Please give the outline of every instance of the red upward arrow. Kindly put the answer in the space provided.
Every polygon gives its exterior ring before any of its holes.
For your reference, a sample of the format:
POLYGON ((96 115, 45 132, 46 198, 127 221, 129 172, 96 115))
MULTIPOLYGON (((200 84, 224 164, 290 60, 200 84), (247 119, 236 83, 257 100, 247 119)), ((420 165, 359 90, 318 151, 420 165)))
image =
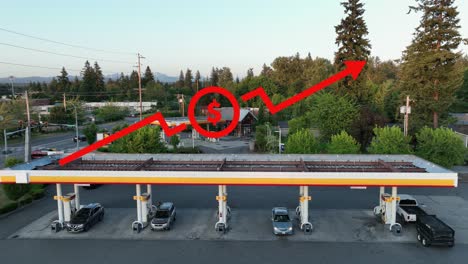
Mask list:
POLYGON ((241 96, 243 101, 247 101, 257 96, 259 96, 264 102, 266 106, 269 110, 271 114, 275 114, 280 111, 315 93, 328 86, 344 78, 350 74, 354 80, 356 79, 362 70, 366 63, 366 61, 345 61, 344 63, 347 67, 343 70, 338 73, 319 83, 307 89, 276 105, 273 104, 271 100, 262 87, 256 89, 241 96))

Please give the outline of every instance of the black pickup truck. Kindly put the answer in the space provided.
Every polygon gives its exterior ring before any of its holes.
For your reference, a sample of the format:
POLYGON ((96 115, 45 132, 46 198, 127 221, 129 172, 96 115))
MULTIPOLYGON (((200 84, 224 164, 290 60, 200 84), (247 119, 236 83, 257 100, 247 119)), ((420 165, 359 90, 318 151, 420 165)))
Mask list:
POLYGON ((445 245, 451 247, 453 247, 455 243, 455 231, 449 226, 439 219, 434 215, 418 215, 416 222, 417 237, 418 241, 420 241, 422 245, 427 247, 431 245, 445 245))

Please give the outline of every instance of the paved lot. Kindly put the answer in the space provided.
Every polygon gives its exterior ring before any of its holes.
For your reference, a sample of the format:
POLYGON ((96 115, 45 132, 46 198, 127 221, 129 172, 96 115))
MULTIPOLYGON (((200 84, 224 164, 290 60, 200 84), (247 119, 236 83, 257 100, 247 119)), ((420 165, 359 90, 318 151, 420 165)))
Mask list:
MULTIPOLYGON (((416 243, 414 226, 410 224, 404 225, 404 232, 399 236, 395 236, 388 231, 388 227, 380 223, 370 210, 317 209, 310 211, 310 217, 315 229, 311 235, 305 235, 299 230, 297 221, 295 221, 295 232, 294 236, 280 237, 272 235, 269 209, 233 209, 230 223, 231 229, 227 234, 219 234, 213 229, 217 220, 215 209, 179 209, 173 230, 161 232, 153 232, 147 227, 140 235, 132 231, 130 227, 135 218, 136 209, 126 208, 107 208, 105 220, 95 226, 88 233, 74 234, 65 232, 53 233, 50 229, 50 223, 57 218, 55 210, 47 214, 13 234, 8 238, 55 239, 92 239, 175 240, 202 240, 267 241, 277 240, 298 241, 329 242, 397 242, 416 243)), ((458 197, 448 196, 416 196, 424 205, 428 213, 438 212, 443 220, 457 230, 457 244, 468 244, 468 202, 458 197), (445 204, 450 204, 454 207, 447 208, 445 204)))

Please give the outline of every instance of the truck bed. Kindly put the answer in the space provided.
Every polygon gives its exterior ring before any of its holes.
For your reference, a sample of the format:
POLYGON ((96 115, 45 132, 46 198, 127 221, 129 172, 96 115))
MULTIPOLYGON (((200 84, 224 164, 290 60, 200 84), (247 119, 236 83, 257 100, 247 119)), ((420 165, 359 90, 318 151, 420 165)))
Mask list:
POLYGON ((405 211, 405 212, 409 214, 413 214, 417 216, 423 215, 427 215, 427 214, 423 209, 418 206, 410 205, 400 205, 400 208, 405 211))

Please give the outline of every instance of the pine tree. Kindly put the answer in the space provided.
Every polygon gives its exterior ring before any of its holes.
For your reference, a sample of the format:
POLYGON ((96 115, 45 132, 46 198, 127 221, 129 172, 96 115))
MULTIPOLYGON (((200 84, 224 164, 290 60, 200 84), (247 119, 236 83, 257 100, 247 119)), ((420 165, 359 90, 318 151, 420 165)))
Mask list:
POLYGON ((250 78, 254 77, 253 68, 249 68, 247 71, 247 75, 246 78, 250 78))
MULTIPOLYGON (((338 50, 335 54, 335 58, 334 65, 338 72, 345 68, 344 61, 349 60, 365 60, 367 61, 370 54, 371 45, 369 39, 365 38, 368 34, 368 29, 363 17, 364 11, 365 13, 364 4, 359 0, 348 0, 345 2, 340 3, 345 9, 346 18, 342 19, 339 25, 334 27, 337 35, 335 43, 338 45, 338 50)), ((337 92, 342 95, 348 94, 359 102, 362 102, 368 99, 367 91, 366 91, 363 79, 364 74, 361 73, 356 81, 353 81, 351 77, 347 77, 337 85, 337 92)))
POLYGON ((147 66, 145 70, 144 75, 142 79, 142 86, 145 87, 149 83, 147 82, 153 81, 154 83, 155 79, 154 76, 149 66, 147 66))
POLYGON ((212 71, 210 77, 210 85, 213 86, 218 86, 219 76, 219 71, 217 67, 216 70, 213 66, 212 71))
POLYGON ((185 74, 184 83, 184 87, 186 87, 192 89, 193 87, 193 78, 192 73, 190 69, 187 69, 185 74))
POLYGON ((199 71, 197 70, 195 77, 194 86, 195 84, 196 91, 198 91, 201 85, 201 75, 199 71))
POLYGON ((272 71, 271 67, 268 66, 264 63, 262 67, 262 70, 260 74, 262 76, 270 77, 272 72, 272 71))
POLYGON ((57 77, 58 87, 57 92, 68 92, 71 85, 71 83, 68 77, 68 74, 64 67, 62 67, 61 74, 58 76, 57 77))
POLYGON ((400 85, 403 96, 409 95, 415 102, 412 113, 413 127, 418 127, 431 124, 435 128, 439 126, 439 117, 446 115, 448 109, 453 102, 456 89, 461 85, 462 73, 454 66, 462 54, 456 51, 462 41, 459 31, 460 27, 457 8, 452 0, 416 0, 417 6, 410 7, 410 11, 422 12, 422 17, 414 35, 412 42, 406 49, 403 54, 401 69, 401 80, 400 85))
POLYGON ((185 80, 183 71, 181 69, 178 81, 175 84, 176 88, 180 88, 179 89, 184 87, 185 85, 185 80))
POLYGON ((102 99, 103 96, 104 98, 105 87, 105 83, 103 74, 101 69, 97 62, 95 62, 94 65, 94 69, 95 87, 94 91, 97 92, 103 92, 96 96, 96 100, 102 99))
MULTIPOLYGON (((94 70, 91 66, 89 62, 90 61, 86 61, 83 69, 81 73, 82 76, 82 80, 80 85, 79 92, 84 95, 94 94, 95 90, 96 80, 96 76, 94 70)), ((85 98, 89 100, 92 101, 95 99, 90 96, 85 98)))

